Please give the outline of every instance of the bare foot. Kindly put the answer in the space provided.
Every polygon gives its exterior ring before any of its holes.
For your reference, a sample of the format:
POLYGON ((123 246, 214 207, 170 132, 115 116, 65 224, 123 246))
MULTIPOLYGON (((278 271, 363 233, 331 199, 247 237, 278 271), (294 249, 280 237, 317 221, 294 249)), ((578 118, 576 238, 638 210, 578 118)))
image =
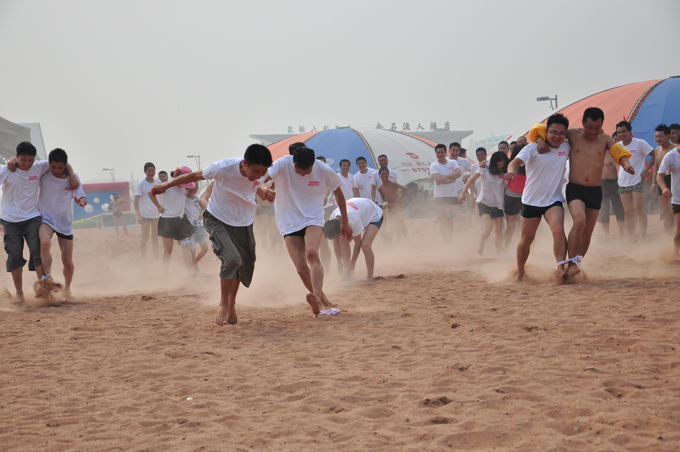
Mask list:
POLYGON ((516 274, 514 281, 517 282, 522 282, 525 275, 525 274, 524 270, 521 270, 517 269, 516 274))
POLYGON ((321 298, 321 303, 325 309, 329 309, 334 307, 334 306, 328 299, 322 291, 321 298))
POLYGON ((483 243, 480 243, 480 245, 477 251, 477 253, 481 256, 483 255, 484 245, 483 243))
POLYGON ((65 301, 72 302, 74 301, 74 298, 70 291, 70 290, 65 288, 65 289, 62 290, 62 297, 63 297, 65 301))
POLYGON ((563 268, 558 268, 555 273, 555 277, 557 284, 567 284, 569 283, 571 279, 569 275, 565 269, 563 268))
POLYGON ((17 293, 14 301, 11 302, 11 304, 17 306, 21 306, 25 304, 25 298, 23 294, 24 293, 17 293))
POLYGON ((226 324, 230 324, 232 325, 237 323, 237 318, 235 308, 235 306, 220 306, 215 321, 217 325, 222 326, 226 324))
POLYGON ((308 293, 306 297, 306 301, 309 303, 312 308, 313 312, 315 316, 319 314, 320 312, 317 299, 316 298, 312 293, 308 293))

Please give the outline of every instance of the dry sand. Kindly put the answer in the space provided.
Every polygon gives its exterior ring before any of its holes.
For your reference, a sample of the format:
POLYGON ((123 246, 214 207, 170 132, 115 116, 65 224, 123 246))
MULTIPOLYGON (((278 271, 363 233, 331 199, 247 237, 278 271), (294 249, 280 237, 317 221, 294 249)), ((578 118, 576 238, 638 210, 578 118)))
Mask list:
MULTIPOLYGON (((327 274, 326 293, 344 312, 312 319, 304 290, 287 256, 267 253, 260 247, 253 286, 239 292, 237 325, 220 327, 213 322, 218 300, 218 263, 210 252, 201 263, 201 277, 185 279, 179 249, 173 257, 174 276, 165 278, 159 263, 142 264, 138 250, 140 228, 130 228, 131 237, 117 237, 112 230, 77 230, 75 248, 76 280, 72 290, 78 301, 44 308, 33 299, 25 309, 15 310, 5 300, 0 306, 0 449, 4 451, 117 450, 240 450, 570 450, 680 450, 680 265, 672 261, 672 244, 655 216, 650 216, 651 241, 629 246, 615 234, 609 243, 597 236, 582 267, 589 279, 572 286, 556 286, 550 280, 554 265, 547 237, 540 237, 526 268, 534 283, 513 283, 514 253, 495 258, 491 240, 484 257, 476 256, 477 234, 442 244, 432 220, 410 220, 411 244, 389 246, 378 236, 376 274, 385 278, 371 283, 346 283, 335 276, 335 264, 327 274)), ((0 284, 12 288, 9 275, 3 273, 0 284)), ((366 274, 362 255, 356 276, 366 274)), ((62 273, 56 251, 54 274, 62 273)), ((24 279, 27 294, 32 275, 24 279)))

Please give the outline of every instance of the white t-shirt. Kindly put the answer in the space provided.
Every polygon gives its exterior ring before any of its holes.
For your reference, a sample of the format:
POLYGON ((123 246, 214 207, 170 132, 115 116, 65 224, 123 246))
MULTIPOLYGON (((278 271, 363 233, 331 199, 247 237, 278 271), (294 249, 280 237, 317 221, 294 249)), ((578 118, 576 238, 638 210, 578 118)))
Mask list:
POLYGON ((290 234, 299 231, 308 226, 324 226, 324 216, 323 203, 327 187, 333 192, 342 185, 342 180, 328 165, 320 161, 314 161, 311 173, 304 176, 297 174, 294 169, 293 156, 288 155, 276 160, 269 170, 269 174, 276 186, 275 213, 277 225, 282 235, 290 234))
POLYGON ((477 171, 481 176, 482 182, 480 191, 475 202, 484 204, 490 207, 494 207, 504 210, 504 174, 492 175, 487 167, 483 168, 480 167, 477 171))
MULTIPOLYGON (((346 201, 348 221, 352 229, 352 236, 359 236, 368 226, 371 223, 377 222, 382 218, 383 212, 380 207, 369 199, 361 198, 351 198, 346 201)), ((329 218, 334 219, 340 215, 340 209, 336 208, 329 218)))
MULTIPOLYGON (((447 158, 445 164, 442 164, 437 161, 433 162, 430 166, 430 174, 438 174, 442 176, 447 176, 455 172, 459 167, 456 161, 447 158)), ((444 184, 434 184, 434 198, 454 197, 458 197, 457 182, 462 179, 462 176, 452 183, 444 184)))
POLYGON ((676 148, 667 153, 662 160, 658 170, 658 173, 671 174, 671 187, 667 187, 672 190, 672 198, 671 203, 675 205, 680 205, 680 151, 676 148))
POLYGON ((621 187, 626 187, 633 186, 640 183, 643 171, 646 165, 645 157, 655 150, 644 140, 636 138, 632 138, 632 142, 625 146, 622 141, 618 143, 630 151, 632 155, 629 159, 630 163, 635 170, 635 174, 628 174, 621 165, 619 168, 618 175, 618 185, 621 187))
POLYGON ((184 216, 185 204, 185 200, 186 189, 182 187, 176 186, 167 189, 163 196, 163 201, 162 206, 165 210, 160 215, 161 218, 181 218, 184 216))
POLYGON ((238 227, 248 226, 253 223, 257 206, 256 193, 263 179, 251 181, 240 172, 240 165, 244 158, 229 158, 213 163, 203 170, 203 176, 207 179, 214 179, 214 184, 207 210, 218 219, 229 226, 238 227))
POLYGON ((160 179, 154 178, 153 182, 148 182, 145 178, 138 183, 135 192, 135 196, 140 196, 139 204, 142 217, 152 219, 159 218, 160 215, 156 206, 152 202, 149 197, 149 192, 153 187, 153 186, 161 183, 160 179))
POLYGON ((458 157, 455 161, 461 169, 461 176, 456 180, 454 184, 456 192, 455 197, 459 196, 463 189, 465 184, 464 177, 466 173, 471 171, 472 165, 468 160, 462 157, 458 157))
POLYGON ((571 148, 570 143, 565 141, 556 149, 551 148, 550 152, 543 154, 538 153, 537 144, 533 143, 527 145, 518 153, 517 158, 522 160, 525 166, 527 179, 522 196, 522 203, 536 207, 546 207, 558 201, 563 201, 562 192, 563 179, 571 148))
MULTIPOLYGON (((61 179, 54 176, 49 171, 40 178, 40 191, 38 200, 39 210, 42 217, 42 222, 48 225, 56 232, 68 236, 73 234, 74 204, 74 197, 79 199, 85 196, 82 184, 78 186, 76 190, 71 191, 69 177, 61 179)), ((81 181, 76 174, 79 182, 81 181)))
POLYGON ((354 197, 353 191, 354 185, 354 176, 348 173, 347 179, 340 173, 338 173, 343 183, 342 190, 346 200, 354 197))
POLYGON ((201 213, 201 209, 199 203, 199 198, 200 197, 196 196, 192 199, 185 195, 185 207, 184 214, 193 226, 202 226, 202 223, 199 219, 201 213))
POLYGON ((371 178, 375 170, 371 168, 367 168, 367 172, 363 174, 360 172, 355 173, 354 178, 354 185, 359 191, 359 197, 369 199, 371 199, 371 178))
MULTIPOLYGON (((481 190, 481 179, 479 178, 475 180, 475 194, 479 194, 481 190)), ((470 170, 471 176, 476 173, 479 168, 479 164, 478 162, 473 164, 470 170)))
POLYGON ((0 218, 7 222, 16 223, 31 219, 40 216, 38 205, 38 195, 41 176, 49 171, 49 161, 36 161, 28 171, 24 171, 18 168, 14 173, 10 171, 6 164, 0 168, 0 185, 2 185, 2 205, 0 209, 0 218))
MULTIPOLYGON (((382 181, 379 176, 379 170, 373 173, 370 180, 371 186, 376 186, 376 193, 375 200, 378 205, 381 205, 383 202, 382 198, 378 190, 378 186, 382 185, 382 181)), ((390 169, 388 178, 390 181, 397 182, 397 173, 393 170, 390 169)), ((371 196, 372 187, 369 193, 369 200, 371 196)))

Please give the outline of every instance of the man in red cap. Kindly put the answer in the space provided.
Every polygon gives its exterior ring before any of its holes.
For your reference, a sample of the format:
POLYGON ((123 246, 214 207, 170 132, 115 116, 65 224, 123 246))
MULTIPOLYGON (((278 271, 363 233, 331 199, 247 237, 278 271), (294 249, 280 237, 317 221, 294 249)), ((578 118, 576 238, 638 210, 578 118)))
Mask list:
MULTIPOLYGON (((181 248, 184 260, 188 270, 192 272, 193 266, 193 261, 188 240, 194 232, 194 228, 189 221, 184 215, 185 199, 185 189, 191 189, 196 187, 195 182, 190 182, 170 187, 165 191, 163 199, 163 206, 160 205, 153 191, 148 192, 151 200, 158 209, 160 216, 158 227, 158 235, 162 238, 162 242, 164 251, 163 256, 163 262, 166 273, 168 273, 168 268, 173 248, 174 241, 177 241, 181 248)), ((173 174, 173 179, 181 175, 193 172, 189 167, 184 166, 177 169, 173 174)))

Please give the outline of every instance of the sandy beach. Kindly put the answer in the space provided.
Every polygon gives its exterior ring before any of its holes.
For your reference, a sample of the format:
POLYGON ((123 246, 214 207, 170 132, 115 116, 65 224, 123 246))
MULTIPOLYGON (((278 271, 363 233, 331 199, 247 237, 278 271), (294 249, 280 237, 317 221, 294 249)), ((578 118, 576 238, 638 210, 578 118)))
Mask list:
MULTIPOLYGON (((260 244, 253 285, 238 292, 238 325, 219 327, 213 322, 219 300, 218 263, 211 251, 200 264, 200 277, 186 277, 179 249, 173 253, 173 276, 165 277, 159 261, 142 262, 139 251, 140 229, 131 227, 129 238, 108 230, 76 230, 74 302, 47 306, 31 298, 24 309, 13 308, 5 298, 0 304, 0 449, 7 451, 98 451, 393 450, 680 451, 680 263, 672 256, 672 239, 665 235, 657 216, 649 215, 651 240, 631 245, 620 238, 612 222, 613 238, 604 241, 599 224, 582 268, 587 278, 574 285, 556 286, 551 278, 554 266, 549 238, 539 236, 526 269, 531 282, 513 283, 514 250, 496 257, 491 238, 482 257, 476 255, 477 233, 442 244, 433 219, 407 220, 411 240, 407 245, 376 239, 376 281, 362 282, 366 270, 361 255, 353 283, 338 278, 334 261, 327 273, 325 291, 342 313, 313 319, 302 286, 287 255, 269 252, 260 244)), ((54 250, 54 274, 62 281, 59 251, 54 250)), ((10 275, 3 272, 0 284, 13 290, 10 275)), ((23 274, 27 295, 34 275, 23 274)))

